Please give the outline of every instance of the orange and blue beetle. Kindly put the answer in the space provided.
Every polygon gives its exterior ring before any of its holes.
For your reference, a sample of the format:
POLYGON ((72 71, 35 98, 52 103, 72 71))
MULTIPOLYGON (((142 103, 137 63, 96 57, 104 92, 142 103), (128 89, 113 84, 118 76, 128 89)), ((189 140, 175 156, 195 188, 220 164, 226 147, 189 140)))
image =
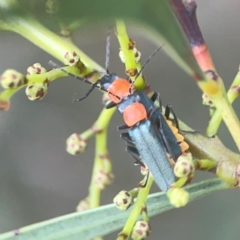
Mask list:
MULTIPOLYGON (((118 127, 118 130, 128 130, 120 135, 127 143, 126 151, 135 159, 135 163, 148 168, 150 172, 153 176, 156 183, 162 191, 166 191, 171 187, 182 187, 187 181, 193 177, 194 170, 194 166, 191 160, 191 155, 188 151, 188 144, 184 141, 184 137, 179 132, 178 121, 170 105, 166 105, 165 116, 162 113, 162 107, 159 93, 154 93, 150 100, 143 91, 135 90, 132 82, 126 79, 120 78, 115 74, 106 74, 94 83, 82 78, 69 73, 62 69, 66 73, 71 76, 92 85, 90 89, 84 97, 74 100, 80 101, 88 97, 94 88, 98 88, 108 93, 108 96, 111 101, 105 108, 116 107, 123 117, 125 125, 118 127), (161 107, 155 106, 154 102, 157 98, 161 107), (176 178, 184 178, 180 182, 180 184, 176 184, 176 178), (169 120, 170 113, 172 113, 174 120, 169 120), (178 161, 181 157, 181 163, 178 161)), ((55 67, 59 67, 57 64, 51 63, 55 67)))

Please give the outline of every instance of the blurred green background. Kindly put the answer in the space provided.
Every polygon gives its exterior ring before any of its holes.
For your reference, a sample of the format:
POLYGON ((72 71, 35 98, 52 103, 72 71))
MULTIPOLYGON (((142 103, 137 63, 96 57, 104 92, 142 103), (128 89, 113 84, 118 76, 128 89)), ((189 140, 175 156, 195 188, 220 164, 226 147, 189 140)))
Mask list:
MULTIPOLYGON (((23 89, 12 98, 10 111, 0 113, 0 232, 4 232, 30 224, 73 212, 78 202, 86 196, 91 175, 94 155, 94 138, 89 141, 88 149, 83 153, 77 156, 71 156, 65 152, 65 142, 67 137, 74 132, 81 132, 90 127, 102 109, 101 98, 102 94, 98 91, 94 91, 88 99, 81 103, 73 104, 71 100, 74 93, 83 96, 90 87, 72 78, 64 78, 54 82, 50 86, 48 94, 43 100, 36 102, 31 102, 27 98, 23 89)), ((183 208, 169 211, 151 219, 152 232, 149 239, 159 239, 170 240, 174 239, 197 240, 210 239, 214 240, 239 239, 240 230, 239 225, 240 214, 239 201, 240 194, 238 190, 229 190, 216 193, 194 202, 183 208)), ((203 0, 198 2, 198 15, 199 23, 219 73, 228 87, 237 72, 240 61, 240 17, 239 13, 240 1, 211 1, 203 0)), ((198 131, 204 133, 208 120, 208 109, 201 105, 201 93, 193 80, 188 76, 166 55, 161 50, 149 63, 144 72, 145 77, 153 89, 160 92, 164 104, 171 103, 179 118, 198 131)), ((134 166, 131 158, 124 150, 125 144, 119 137, 116 127, 123 123, 120 115, 115 114, 108 132, 108 146, 115 176, 114 184, 102 192, 102 204, 111 203, 114 196, 122 189, 128 190, 133 188, 141 179, 139 168, 134 166)), ((37 62, 49 69, 48 62, 52 57, 18 35, 8 32, 0 32, 0 68, 1 72, 9 68, 13 68, 25 74, 27 67, 37 62)), ((97 62, 104 66, 105 62, 106 28, 101 26, 91 28, 85 25, 74 34, 75 43, 86 53, 97 62)), ((137 42, 137 48, 142 52, 142 63, 158 47, 152 43, 146 31, 133 25, 128 25, 128 32, 131 38, 137 42)), ((124 77, 124 67, 118 56, 119 46, 116 37, 112 34, 111 44, 110 71, 124 77)), ((219 135, 223 142, 233 150, 237 150, 224 124, 222 124, 219 135)), ((198 181, 212 176, 211 174, 198 172, 194 181, 198 181)), ((116 232, 104 238, 108 240, 115 239, 116 232)), ((238 114, 240 108, 238 102, 233 106, 238 114)), ((152 191, 159 191, 155 185, 152 191)))

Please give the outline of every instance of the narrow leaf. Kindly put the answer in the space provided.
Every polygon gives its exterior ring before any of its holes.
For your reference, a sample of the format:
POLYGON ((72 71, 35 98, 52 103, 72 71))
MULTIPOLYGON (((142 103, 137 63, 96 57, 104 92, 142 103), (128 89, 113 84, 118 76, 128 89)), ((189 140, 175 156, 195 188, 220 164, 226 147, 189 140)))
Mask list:
MULTIPOLYGON (((59 239, 64 240, 68 240, 91 239, 95 237, 108 234, 121 228, 124 224, 131 210, 131 208, 126 211, 121 211, 116 209, 115 205, 112 204, 104 206, 95 209, 79 213, 74 213, 59 217, 53 219, 38 223, 16 230, 6 233, 0 235, 0 240, 38 240, 42 239, 47 240, 55 240, 59 239)), ((228 184, 219 179, 216 178, 189 185, 183 189, 187 190, 190 194, 190 201, 192 201, 216 191, 229 187, 228 184)), ((154 216, 170 209, 174 208, 169 202, 165 193, 161 192, 150 195, 147 202, 148 212, 150 216, 154 216)))

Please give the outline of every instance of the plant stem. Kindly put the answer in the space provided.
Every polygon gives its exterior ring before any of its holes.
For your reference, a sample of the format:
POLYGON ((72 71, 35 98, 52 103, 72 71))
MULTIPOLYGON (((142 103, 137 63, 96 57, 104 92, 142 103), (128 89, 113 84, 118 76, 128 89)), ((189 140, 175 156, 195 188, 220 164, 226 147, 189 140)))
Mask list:
MULTIPOLYGON (((212 115, 207 128, 206 132, 207 136, 212 136, 216 134, 218 130, 221 123, 222 119, 221 111, 218 109, 216 109, 212 115)), ((229 101, 230 105, 231 104, 236 100, 239 95, 240 77, 240 73, 239 70, 231 85, 227 93, 227 97, 229 101)))
POLYGON ((140 188, 138 195, 127 221, 123 229, 119 235, 117 239, 118 240, 127 240, 129 237, 133 228, 133 227, 137 220, 141 212, 143 206, 144 207, 146 205, 146 201, 150 190, 154 180, 152 176, 149 176, 149 178, 147 184, 145 188, 140 188))
POLYGON ((137 74, 140 70, 141 66, 140 62, 136 63, 136 58, 134 53, 134 49, 136 49, 135 44, 129 37, 126 28, 124 21, 120 20, 116 20, 116 33, 119 43, 120 46, 124 56, 125 62, 125 69, 126 73, 134 83, 134 87, 139 90, 144 90, 146 87, 146 83, 141 73, 139 76, 135 82, 135 78, 137 74))
MULTIPOLYGON (((92 128, 96 129, 96 144, 94 164, 93 169, 91 182, 89 188, 89 196, 88 196, 90 204, 90 208, 95 208, 99 206, 100 202, 100 196, 101 190, 97 185, 95 182, 95 178, 96 174, 103 166, 104 165, 102 156, 106 156, 108 155, 107 146, 106 147, 107 141, 107 127, 111 118, 114 113, 116 109, 114 108, 109 110, 104 108, 92 128)), ((107 169, 110 173, 111 167, 109 164, 107 169)))
POLYGON ((60 37, 39 23, 34 16, 33 16, 15 0, 0 0, 0 10, 7 13, 1 21, 1 23, 5 29, 16 32, 21 35, 25 38, 53 56, 63 62, 63 58, 65 53, 69 51, 73 51, 77 53, 80 57, 82 62, 84 62, 87 66, 99 71, 105 71, 102 67, 90 58, 83 52, 74 44, 70 41, 66 41, 66 39, 60 37), (14 12, 12 11, 15 7, 19 12, 14 12))

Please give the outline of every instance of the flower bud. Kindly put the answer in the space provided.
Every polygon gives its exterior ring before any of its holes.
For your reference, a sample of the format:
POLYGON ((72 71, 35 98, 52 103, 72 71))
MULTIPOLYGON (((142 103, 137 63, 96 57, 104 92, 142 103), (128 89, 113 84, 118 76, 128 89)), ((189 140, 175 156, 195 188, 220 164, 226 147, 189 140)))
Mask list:
POLYGON ((82 138, 81 139, 81 135, 76 133, 74 133, 68 137, 66 141, 66 149, 69 154, 74 155, 78 154, 78 153, 82 152, 86 149, 87 145, 87 140, 82 138))
POLYGON ((171 204, 175 207, 177 208, 185 206, 189 201, 189 193, 183 189, 181 188, 170 188, 167 193, 167 195, 171 204))
POLYGON ((146 221, 138 221, 134 224, 136 225, 133 227, 132 235, 132 239, 135 240, 142 240, 149 236, 151 229, 149 223, 146 221))
POLYGON ((96 175, 94 177, 94 182, 100 189, 104 189, 111 184, 114 177, 115 176, 111 173, 107 173, 105 170, 101 169, 96 173, 96 175))
POLYGON ((129 208, 133 203, 133 197, 131 193, 127 191, 126 191, 122 190, 124 191, 119 192, 115 197, 113 200, 113 201, 117 208, 121 210, 125 210, 129 208))
POLYGON ((39 100, 43 99, 43 98, 46 94, 48 90, 48 88, 47 84, 39 82, 35 82, 37 83, 33 83, 27 86, 26 91, 25 89, 26 94, 31 101, 39 100))
POLYGON ((44 73, 46 72, 46 69, 42 67, 40 63, 35 63, 34 65, 27 68, 27 75, 34 75, 44 73))
POLYGON ((183 177, 187 177, 192 174, 195 169, 193 163, 191 154, 187 154, 189 155, 182 155, 178 158, 176 163, 174 167, 174 172, 175 176, 181 178, 183 177))
POLYGON ((15 88, 19 87, 27 83, 27 81, 28 81, 26 77, 20 73, 14 70, 10 69, 4 72, 1 77, 1 84, 4 89, 15 88))
POLYGON ((67 65, 72 66, 76 66, 80 59, 78 55, 74 52, 69 52, 71 51, 67 52, 66 53, 64 56, 64 64, 67 65))

